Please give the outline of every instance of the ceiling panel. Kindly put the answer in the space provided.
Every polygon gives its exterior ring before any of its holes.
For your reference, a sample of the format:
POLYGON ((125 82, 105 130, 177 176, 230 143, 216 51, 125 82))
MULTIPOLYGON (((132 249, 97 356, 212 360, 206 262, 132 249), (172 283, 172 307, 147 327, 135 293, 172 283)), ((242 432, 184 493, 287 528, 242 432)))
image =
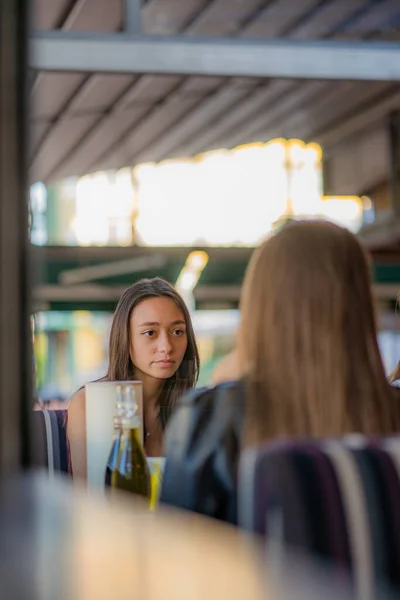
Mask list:
POLYGON ((92 77, 90 85, 85 94, 73 100, 69 108, 69 112, 87 112, 98 113, 107 110, 120 96, 127 89, 138 79, 132 75, 124 75, 100 74, 92 77))
MULTIPOLYGON (((144 104, 140 106, 132 107, 121 112, 112 113, 99 122, 97 120, 92 123, 92 128, 84 133, 78 147, 72 147, 67 155, 63 157, 62 164, 53 166, 52 178, 62 178, 78 172, 91 172, 91 165, 95 164, 104 152, 104 148, 114 144, 119 145, 119 141, 126 131, 126 129, 139 122, 148 109, 144 104)), ((108 163, 103 166, 108 168, 108 163)))
POLYGON ((311 101, 323 89, 324 83, 319 81, 299 84, 291 93, 283 95, 279 101, 247 122, 236 128, 223 138, 224 147, 232 148, 243 143, 267 140, 273 137, 280 137, 285 124, 286 117, 299 107, 311 101), (271 135, 265 133, 269 127, 271 130, 271 135))
MULTIPOLYGON (((147 152, 147 147, 156 139, 163 135, 164 132, 175 124, 194 106, 201 101, 192 95, 187 97, 175 95, 166 99, 161 106, 162 110, 154 110, 123 140, 122 144, 118 144, 118 149, 113 148, 113 152, 118 152, 121 158, 122 164, 134 164, 140 162, 147 162, 147 160, 154 160, 152 152, 147 152), (139 157, 135 161, 135 157, 139 157)), ((107 155, 103 158, 107 161, 107 155)))
POLYGON ((32 28, 35 30, 52 29, 59 27, 61 22, 71 6, 71 0, 33 0, 33 4, 31 13, 32 17, 32 28))
MULTIPOLYGON (((228 18, 231 14, 236 16, 236 29, 241 28, 242 34, 253 31, 253 25, 264 19, 268 19, 268 26, 274 21, 274 35, 280 35, 291 27, 295 32, 301 23, 300 16, 304 15, 304 11, 316 10, 311 14, 318 14, 317 9, 321 3, 313 0, 307 0, 301 3, 301 10, 293 10, 293 3, 289 12, 289 4, 284 1, 263 3, 268 5, 263 11, 254 12, 255 8, 261 9, 261 3, 253 3, 253 12, 248 12, 245 21, 243 14, 244 7, 229 10, 226 3, 222 0, 218 0, 208 6, 188 30, 197 34, 197 27, 204 27, 206 23, 217 15, 221 16, 223 7, 228 18), (273 12, 272 17, 275 15, 275 20, 271 19, 271 11, 273 12), (279 12, 275 11, 279 4, 279 12)), ((175 132, 166 132, 166 137, 179 137, 179 142, 173 144, 167 140, 160 140, 151 149, 154 160, 159 160, 168 156, 174 156, 180 154, 190 146, 194 134, 193 129, 188 125, 193 119, 198 122, 196 114, 185 119, 178 136, 175 132), (187 128, 186 135, 187 143, 185 143, 185 124, 187 128)), ((211 110, 209 115, 200 105, 194 113, 201 113, 204 127, 208 126, 212 128, 212 124, 217 115, 211 110)), ((243 95, 244 102, 251 101, 251 92, 243 95)), ((359 0, 354 0, 352 15, 359 4, 359 0)), ((229 108, 236 109, 237 102, 232 101, 229 108)), ((223 94, 223 89, 216 89, 216 94, 223 94)), ((220 140, 216 140, 216 146, 220 146, 220 140)), ((206 33, 203 28, 200 33, 206 33)), ((207 99, 207 103, 213 101, 207 99)))
POLYGON ((243 0, 214 0, 214 2, 209 3, 207 7, 196 20, 193 24, 186 29, 185 33, 190 35, 205 36, 229 36, 236 33, 241 26, 253 18, 257 12, 267 2, 259 0, 248 0, 244 3, 243 0))
POLYGON ((248 37, 275 37, 288 34, 298 21, 302 17, 310 10, 315 9, 321 0, 305 0, 293 2, 293 0, 279 0, 279 2, 273 2, 267 6, 263 12, 252 22, 245 29, 242 35, 248 37))
POLYGON ((145 75, 139 79, 137 84, 132 88, 127 105, 135 104, 139 103, 154 104, 160 101, 178 86, 183 80, 183 78, 177 76, 145 75))
POLYGON ((336 37, 346 39, 354 39, 367 38, 387 27, 390 23, 394 16, 398 14, 400 6, 399 0, 385 0, 372 2, 369 9, 355 22, 349 21, 348 26, 343 29, 336 37))
MULTIPOLYGON (((277 135, 298 136, 304 138, 333 139, 335 144, 341 143, 355 127, 368 127, 368 120, 356 118, 358 111, 370 110, 367 105, 376 101, 375 121, 400 106, 395 93, 386 101, 387 84, 314 82, 281 80, 265 81, 244 78, 144 76, 97 74, 91 75, 46 73, 38 76, 31 93, 32 113, 31 151, 33 163, 32 176, 57 178, 76 173, 82 174, 91 170, 197 153, 220 147, 231 147, 277 135)), ((187 35, 261 37, 305 39, 327 37, 350 38, 396 36, 399 24, 400 0, 214 0, 148 0, 142 8, 143 27, 146 33, 169 35, 180 32, 187 35)), ((122 0, 35 0, 35 27, 60 28, 65 30, 116 31, 122 27, 122 0)))
MULTIPOLYGON (((189 78, 181 82, 176 78, 173 80, 163 82, 164 86, 168 83, 168 87, 164 89, 164 93, 159 96, 160 104, 156 103, 148 115, 140 124, 139 128, 135 125, 131 131, 127 130, 122 139, 118 142, 119 149, 118 151, 124 161, 129 160, 134 161, 133 157, 154 139, 160 136, 166 129, 176 123, 179 118, 184 116, 187 110, 200 103, 205 94, 208 93, 208 86, 203 90, 201 86, 193 86, 194 82, 200 78, 189 78), (198 93, 195 93, 197 88, 198 93)), ((108 148, 106 146, 104 158, 107 159, 107 151, 114 156, 116 151, 115 144, 111 144, 108 148)), ((155 83, 156 78, 149 77, 150 85, 155 83)), ((138 96, 135 101, 138 102, 142 96, 138 96)), ((209 81, 210 85, 214 83, 209 81)))
POLYGON ((291 81, 284 80, 265 84, 255 91, 246 102, 242 102, 228 111, 218 117, 209 127, 205 127, 193 137, 180 147, 180 151, 183 156, 200 153, 217 147, 221 147, 220 142, 230 132, 242 123, 247 121, 260 111, 264 111, 272 103, 290 90, 295 88, 295 84, 291 81))
POLYGON ((81 73, 40 73, 34 84, 30 99, 32 115, 34 119, 41 120, 50 120, 54 119, 68 102, 78 91, 88 76, 81 73))
POLYGON ((216 89, 219 85, 225 81, 224 78, 218 77, 191 77, 186 80, 185 86, 184 93, 188 95, 194 92, 196 95, 203 94, 207 94, 211 92, 216 89))
POLYGON ((241 86, 237 81, 232 80, 210 96, 201 103, 197 110, 191 113, 181 120, 175 127, 164 134, 162 140, 159 140, 153 150, 153 160, 158 161, 174 154, 179 153, 180 147, 185 140, 193 138, 215 119, 229 111, 239 101, 247 96, 250 90, 249 86, 241 86))
POLYGON ((76 9, 71 11, 68 21, 68 29, 79 31, 88 31, 113 32, 121 29, 122 25, 123 5, 123 0, 79 0, 76 5, 76 9))
POLYGON ((393 85, 388 83, 344 82, 326 92, 320 100, 316 103, 297 111, 287 124, 288 129, 293 132, 292 136, 307 139, 317 138, 323 129, 333 126, 337 121, 345 118, 355 110, 360 112, 360 107, 371 101, 378 103, 382 94, 387 92, 391 89, 393 89, 393 85))
POLYGON ((30 126, 29 137, 30 137, 29 142, 29 157, 32 161, 39 145, 44 137, 51 127, 51 123, 47 122, 35 122, 30 126))
POLYGON ((32 166, 32 175, 34 180, 46 180, 51 171, 60 160, 76 142, 93 124, 96 119, 96 116, 84 116, 80 117, 75 117, 57 122, 51 131, 40 153, 35 159, 32 166))
POLYGON ((331 1, 324 5, 309 18, 304 21, 294 32, 290 34, 290 38, 297 39, 316 39, 324 37, 330 33, 335 28, 358 12, 360 8, 364 7, 369 4, 369 0, 336 0, 331 1))
MULTIPOLYGON (((68 148, 61 158, 66 162, 63 166, 59 161, 52 165, 51 170, 47 172, 52 178, 69 175, 79 172, 87 172, 94 160, 98 159, 104 153, 105 149, 119 142, 121 136, 125 135, 127 130, 151 109, 152 103, 162 99, 181 79, 176 77, 164 77, 142 76, 127 87, 124 87, 117 98, 102 115, 91 113, 93 119, 91 128, 83 130, 81 135, 72 148, 68 148)), ((75 114, 79 101, 74 100, 70 106, 70 115, 75 114)), ((52 143, 51 136, 45 141, 45 146, 52 143)))
POLYGON ((149 0, 142 10, 142 26, 145 33, 156 35, 159 34, 166 35, 176 33, 182 30, 190 20, 210 3, 205 0, 171 0, 149 0))
POLYGON ((338 146, 346 140, 358 134, 373 128, 377 122, 382 122, 386 121, 386 129, 389 115, 399 110, 400 104, 400 91, 399 86, 393 86, 389 91, 382 93, 379 101, 375 100, 367 103, 359 107, 349 115, 330 125, 325 128, 315 136, 317 141, 326 147, 338 146))

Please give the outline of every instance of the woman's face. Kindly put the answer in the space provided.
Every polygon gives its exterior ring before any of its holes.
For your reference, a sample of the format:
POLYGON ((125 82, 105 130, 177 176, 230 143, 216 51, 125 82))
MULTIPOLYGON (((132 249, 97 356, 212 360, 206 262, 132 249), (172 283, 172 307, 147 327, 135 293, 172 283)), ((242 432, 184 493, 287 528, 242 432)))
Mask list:
POLYGON ((130 321, 130 356, 139 377, 143 374, 158 379, 167 379, 175 374, 182 362, 187 346, 187 338, 186 325, 183 314, 177 305, 172 299, 164 297, 155 297, 143 300, 133 310, 130 321))

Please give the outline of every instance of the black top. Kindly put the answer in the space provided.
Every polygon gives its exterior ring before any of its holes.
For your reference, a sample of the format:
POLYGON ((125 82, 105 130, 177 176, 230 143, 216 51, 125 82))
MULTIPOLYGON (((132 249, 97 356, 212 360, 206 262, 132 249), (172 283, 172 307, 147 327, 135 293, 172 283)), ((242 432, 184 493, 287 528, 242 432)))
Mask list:
POLYGON ((244 414, 244 384, 240 382, 231 382, 219 385, 213 388, 202 388, 191 392, 185 396, 171 418, 166 431, 165 446, 166 465, 161 496, 162 502, 236 524, 237 516, 236 483, 241 434, 244 414))
MULTIPOLYGON (((162 502, 236 524, 237 520, 237 477, 245 403, 245 384, 241 382, 229 382, 214 387, 195 390, 184 396, 171 418, 166 431, 165 442, 166 465, 161 496, 162 502)), ((400 388, 394 388, 393 403, 400 399, 400 388)))

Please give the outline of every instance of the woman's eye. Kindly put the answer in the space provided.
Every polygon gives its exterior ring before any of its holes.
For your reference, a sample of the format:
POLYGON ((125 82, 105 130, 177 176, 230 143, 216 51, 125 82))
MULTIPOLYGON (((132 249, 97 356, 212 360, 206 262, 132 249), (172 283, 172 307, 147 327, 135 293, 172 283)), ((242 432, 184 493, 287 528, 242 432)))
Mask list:
POLYGON ((185 330, 181 329, 176 329, 178 330, 174 330, 174 335, 179 336, 181 336, 185 334, 185 330))
POLYGON ((150 331, 143 332, 143 336, 144 335, 148 337, 154 337, 155 333, 155 331, 153 330, 148 330, 150 331))

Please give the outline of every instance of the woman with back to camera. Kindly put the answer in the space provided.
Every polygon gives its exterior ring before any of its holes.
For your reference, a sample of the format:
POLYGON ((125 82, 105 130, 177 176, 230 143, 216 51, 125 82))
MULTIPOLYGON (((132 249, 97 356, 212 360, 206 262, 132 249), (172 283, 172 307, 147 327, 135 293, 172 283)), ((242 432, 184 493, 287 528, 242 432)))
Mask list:
MULTIPOLYGON (((121 297, 115 311, 110 333, 108 371, 103 381, 141 380, 143 385, 143 404, 145 436, 145 451, 148 456, 163 456, 163 435, 166 424, 178 399, 182 393, 195 386, 199 369, 199 356, 189 311, 178 292, 168 283, 160 278, 140 280, 128 288, 121 297)), ((67 433, 70 445, 73 476, 86 478, 86 440, 85 391, 83 387, 72 397, 68 409, 67 433)))
POLYGON ((400 432, 400 401, 386 379, 378 345, 368 259, 357 238, 346 229, 323 221, 306 221, 289 224, 271 237, 254 252, 246 273, 241 300, 241 317, 232 371, 241 374, 236 382, 227 382, 205 391, 197 391, 183 398, 169 425, 166 436, 166 468, 161 499, 165 502, 236 523, 236 471, 241 448, 260 444, 281 437, 334 437, 353 432, 382 435, 400 432))

